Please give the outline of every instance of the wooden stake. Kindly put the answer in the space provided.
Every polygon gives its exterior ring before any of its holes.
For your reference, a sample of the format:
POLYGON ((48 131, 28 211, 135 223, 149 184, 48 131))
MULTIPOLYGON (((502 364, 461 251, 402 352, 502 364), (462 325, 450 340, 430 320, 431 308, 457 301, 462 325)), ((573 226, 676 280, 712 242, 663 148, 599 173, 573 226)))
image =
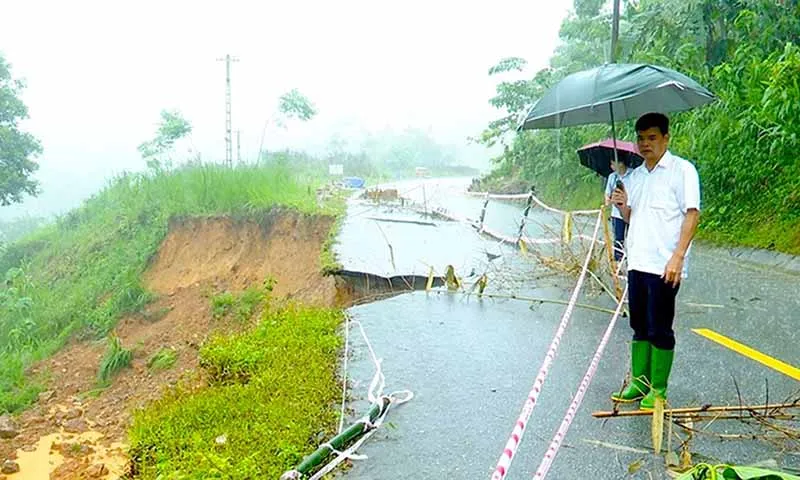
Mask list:
POLYGON ((656 455, 660 455, 663 437, 663 430, 664 410, 665 400, 657 396, 656 395, 654 406, 652 413, 651 432, 653 448, 656 455))
POLYGON ((617 276, 617 264, 614 257, 614 243, 611 238, 608 222, 609 222, 609 208, 603 208, 603 221, 602 219, 603 227, 603 231, 605 244, 609 263, 612 277, 616 293, 616 301, 618 302, 621 300, 622 290, 619 279, 617 276))

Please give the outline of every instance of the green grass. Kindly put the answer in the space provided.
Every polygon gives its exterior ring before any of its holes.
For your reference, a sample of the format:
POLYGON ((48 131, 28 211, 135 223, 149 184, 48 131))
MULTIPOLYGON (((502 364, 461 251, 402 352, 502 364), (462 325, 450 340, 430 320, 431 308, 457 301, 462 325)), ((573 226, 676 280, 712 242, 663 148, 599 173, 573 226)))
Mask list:
POLYGON ((177 353, 174 348, 161 348, 152 356, 148 359, 147 366, 149 370, 155 372, 167 370, 173 367, 177 359, 177 353))
POLYGON ((794 255, 800 255, 800 220, 794 222, 786 220, 782 221, 764 216, 757 218, 744 218, 740 222, 725 225, 705 224, 701 215, 701 221, 697 236, 699 239, 718 246, 741 246, 774 250, 794 255))
MULTIPOLYGON (((325 275, 329 275, 338 271, 343 268, 336 258, 334 250, 334 246, 336 242, 336 238, 341 229, 344 218, 344 215, 337 215, 334 223, 322 248, 320 256, 320 264, 321 272, 325 275)), ((345 190, 334 193, 329 202, 334 211, 345 212, 347 198, 352 192, 345 190)))
POLYGON ((131 350, 127 349, 122 346, 121 341, 116 335, 110 335, 108 338, 107 348, 104 356, 101 361, 97 377, 99 386, 104 386, 109 385, 112 378, 119 371, 130 366, 133 356, 131 350))
POLYGON ((267 211, 279 205, 304 213, 338 214, 343 211, 343 202, 330 202, 319 206, 316 197, 316 184, 305 178, 297 178, 288 170, 277 167, 242 166, 232 169, 215 166, 187 166, 167 173, 129 174, 118 176, 103 190, 57 221, 7 246, 0 257, 0 275, 5 274, 7 280, 0 288, 0 394, 0 412, 19 410, 36 398, 39 389, 22 374, 30 364, 53 353, 71 337, 102 339, 124 314, 141 310, 153 298, 142 284, 141 275, 167 233, 170 217, 225 215, 237 218, 263 219, 267 211))
POLYGON ((135 413, 129 437, 134 468, 140 478, 277 478, 316 448, 320 438, 327 438, 334 432, 336 417, 334 406, 340 394, 336 379, 337 357, 342 341, 336 330, 344 315, 338 310, 290 305, 265 310, 258 325, 245 333, 213 337, 200 349, 201 364, 209 380, 209 386, 198 388, 179 386, 160 399, 135 413), (224 442, 216 441, 224 435, 224 442))
POLYGON ((261 286, 251 286, 244 291, 237 295, 230 292, 226 292, 216 295, 211 298, 211 302, 212 316, 215 320, 219 320, 233 314, 238 321, 243 323, 249 321, 253 316, 260 305, 267 300, 274 287, 277 282, 274 278, 270 277, 265 280, 261 286))
POLYGON ((334 247, 336 242, 336 238, 342 226, 344 216, 340 216, 336 220, 325 242, 324 242, 320 256, 321 270, 324 275, 329 275, 341 270, 343 267, 337 259, 334 251, 334 247))
POLYGON ((596 209, 603 205, 604 201, 604 190, 599 180, 593 179, 590 181, 577 181, 567 189, 561 184, 555 184, 536 182, 536 189, 537 197, 549 205, 562 210, 573 210, 596 209))
POLYGON ((212 317, 215 319, 220 319, 226 316, 231 311, 232 311, 236 303, 236 298, 234 294, 230 292, 224 292, 215 296, 211 299, 212 311, 212 317))

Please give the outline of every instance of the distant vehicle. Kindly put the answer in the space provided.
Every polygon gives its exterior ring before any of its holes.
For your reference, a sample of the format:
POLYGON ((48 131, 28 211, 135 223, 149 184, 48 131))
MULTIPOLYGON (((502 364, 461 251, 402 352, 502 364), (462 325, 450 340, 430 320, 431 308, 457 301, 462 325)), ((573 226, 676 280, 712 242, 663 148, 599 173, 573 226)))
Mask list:
POLYGON ((428 168, 424 167, 416 167, 415 172, 416 177, 422 177, 426 178, 430 177, 430 172, 428 168))
POLYGON ((347 188, 363 188, 365 184, 365 179, 358 177, 344 177, 342 180, 343 185, 347 188))

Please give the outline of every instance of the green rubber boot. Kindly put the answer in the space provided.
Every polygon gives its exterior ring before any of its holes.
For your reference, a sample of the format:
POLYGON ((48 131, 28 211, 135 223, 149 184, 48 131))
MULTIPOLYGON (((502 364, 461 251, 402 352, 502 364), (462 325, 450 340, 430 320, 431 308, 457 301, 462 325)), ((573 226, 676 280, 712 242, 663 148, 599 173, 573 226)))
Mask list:
POLYGON ((620 392, 612 393, 611 397, 612 401, 622 403, 629 403, 643 398, 649 391, 650 380, 651 344, 647 341, 643 341, 633 340, 631 346, 631 375, 632 379, 631 383, 627 388, 620 392))
POLYGON ((642 400, 639 407, 644 410, 653 409, 655 404, 656 396, 666 400, 668 380, 673 362, 674 356, 674 350, 664 350, 653 347, 651 354, 651 390, 642 400))

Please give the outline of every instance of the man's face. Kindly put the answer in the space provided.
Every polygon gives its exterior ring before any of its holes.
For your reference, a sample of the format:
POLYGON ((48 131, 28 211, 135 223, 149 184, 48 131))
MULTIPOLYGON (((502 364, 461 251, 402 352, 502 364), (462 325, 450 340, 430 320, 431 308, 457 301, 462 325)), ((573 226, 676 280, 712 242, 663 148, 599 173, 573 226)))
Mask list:
POLYGON ((659 160, 667 150, 669 139, 669 134, 663 135, 658 127, 650 127, 652 128, 637 132, 637 143, 638 149, 643 158, 649 162, 655 162, 659 160))

